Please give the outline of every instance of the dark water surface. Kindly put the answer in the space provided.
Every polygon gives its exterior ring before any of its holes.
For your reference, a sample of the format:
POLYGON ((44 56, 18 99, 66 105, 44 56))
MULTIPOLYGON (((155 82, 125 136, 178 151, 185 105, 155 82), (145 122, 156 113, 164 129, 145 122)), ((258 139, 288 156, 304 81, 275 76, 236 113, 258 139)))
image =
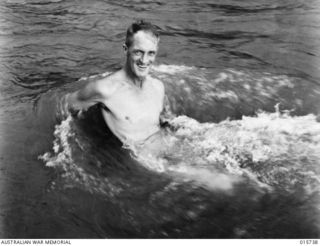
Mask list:
POLYGON ((298 0, 285 1, 275 0, 246 1, 184 0, 167 1, 63 0, 5 0, 0 2, 0 56, 1 60, 0 135, 0 183, 0 214, 1 218, 0 237, 5 238, 318 238, 320 234, 319 214, 320 150, 320 2, 315 0, 306 1, 298 0), (172 121, 168 136, 168 152, 163 156, 151 159, 137 152, 135 157, 111 135, 100 116, 98 108, 93 107, 81 118, 68 118, 62 121, 57 113, 56 104, 64 93, 79 88, 81 84, 119 68, 124 60, 122 46, 127 26, 134 20, 143 18, 156 24, 161 29, 161 41, 157 64, 151 73, 165 83, 172 110, 178 117, 172 121))

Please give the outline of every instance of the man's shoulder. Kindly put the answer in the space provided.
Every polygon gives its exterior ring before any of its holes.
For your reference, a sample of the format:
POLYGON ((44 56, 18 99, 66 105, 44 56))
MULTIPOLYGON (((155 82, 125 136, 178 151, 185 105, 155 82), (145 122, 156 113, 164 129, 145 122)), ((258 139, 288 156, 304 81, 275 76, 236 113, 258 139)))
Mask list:
POLYGON ((158 91, 163 92, 164 92, 165 87, 164 86, 163 82, 160 80, 156 78, 150 77, 150 79, 153 85, 158 91))
POLYGON ((105 96, 109 96, 115 92, 121 85, 121 83, 119 83, 120 79, 120 77, 118 73, 120 71, 116 71, 118 72, 115 72, 106 76, 107 77, 100 78, 91 82, 92 84, 92 86, 94 86, 96 91, 105 96))
POLYGON ((114 72, 110 74, 103 78, 99 79, 95 81, 98 85, 99 84, 107 86, 113 86, 117 84, 117 83, 121 78, 120 71, 115 71, 117 72, 114 72))

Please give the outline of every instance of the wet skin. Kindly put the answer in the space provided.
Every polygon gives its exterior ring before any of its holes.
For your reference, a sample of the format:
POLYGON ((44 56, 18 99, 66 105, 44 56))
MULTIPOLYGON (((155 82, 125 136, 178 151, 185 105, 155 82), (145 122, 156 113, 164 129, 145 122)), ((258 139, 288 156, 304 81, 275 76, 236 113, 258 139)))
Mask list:
POLYGON ((129 144, 143 141, 159 131, 159 120, 160 114, 163 109, 164 97, 164 87, 162 82, 149 76, 149 71, 152 65, 155 60, 158 49, 158 44, 159 40, 149 32, 142 31, 138 31, 133 37, 130 47, 124 46, 124 51, 126 56, 126 60, 123 68, 107 77, 96 81, 90 82, 83 88, 71 94, 67 94, 66 99, 69 109, 78 110, 84 110, 98 103, 103 104, 102 114, 111 131, 124 143, 129 144))

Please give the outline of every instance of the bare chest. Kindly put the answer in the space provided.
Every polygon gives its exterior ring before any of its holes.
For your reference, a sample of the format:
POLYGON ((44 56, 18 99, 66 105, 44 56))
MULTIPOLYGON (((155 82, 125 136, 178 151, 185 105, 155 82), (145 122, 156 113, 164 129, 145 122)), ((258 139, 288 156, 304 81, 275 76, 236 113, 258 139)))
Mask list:
POLYGON ((117 91, 110 99, 105 102, 106 105, 110 111, 111 114, 119 121, 127 122, 133 124, 138 123, 145 124, 152 123, 159 120, 159 116, 162 109, 162 95, 159 94, 158 91, 151 87, 146 87, 142 89, 130 87, 131 86, 124 86, 117 91))

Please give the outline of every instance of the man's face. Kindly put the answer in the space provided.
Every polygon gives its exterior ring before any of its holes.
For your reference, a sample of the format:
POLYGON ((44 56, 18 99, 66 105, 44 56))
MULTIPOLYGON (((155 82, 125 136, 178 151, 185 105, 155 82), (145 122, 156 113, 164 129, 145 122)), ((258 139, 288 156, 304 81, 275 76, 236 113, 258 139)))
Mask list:
POLYGON ((133 75, 140 79, 144 79, 148 75, 151 65, 155 60, 158 48, 158 39, 149 32, 142 31, 138 31, 138 32, 134 34, 131 46, 127 49, 127 64, 133 75))

